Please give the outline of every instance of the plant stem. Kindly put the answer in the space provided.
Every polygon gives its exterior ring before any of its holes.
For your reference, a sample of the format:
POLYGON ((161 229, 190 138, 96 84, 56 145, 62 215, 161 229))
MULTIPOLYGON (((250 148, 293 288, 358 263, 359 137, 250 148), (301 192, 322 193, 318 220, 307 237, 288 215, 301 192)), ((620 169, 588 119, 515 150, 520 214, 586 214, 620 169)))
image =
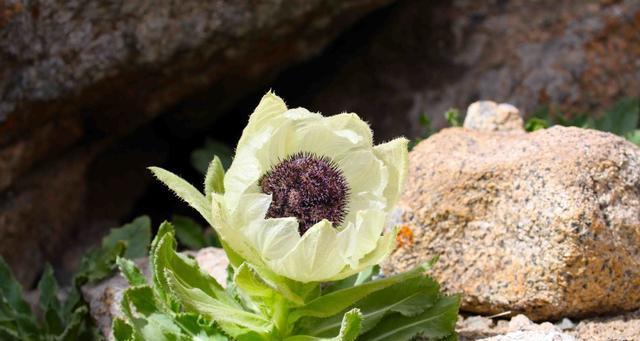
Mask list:
POLYGON ((279 333, 282 338, 288 336, 289 332, 288 320, 289 310, 289 305, 286 299, 282 295, 278 295, 274 304, 273 316, 273 320, 277 329, 279 333))

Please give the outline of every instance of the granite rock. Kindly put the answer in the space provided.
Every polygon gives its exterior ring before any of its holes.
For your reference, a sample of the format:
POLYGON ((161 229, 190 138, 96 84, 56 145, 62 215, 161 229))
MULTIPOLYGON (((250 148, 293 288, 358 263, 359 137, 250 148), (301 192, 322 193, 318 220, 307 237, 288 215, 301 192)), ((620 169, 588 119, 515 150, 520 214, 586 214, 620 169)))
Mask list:
POLYGON ((622 138, 598 131, 556 126, 531 133, 477 131, 461 128, 446 129, 422 142, 409 154, 410 170, 404 194, 398 206, 400 221, 413 232, 413 243, 403 243, 383 266, 386 272, 401 272, 436 255, 441 256, 432 273, 448 291, 463 293, 461 310, 491 315, 506 312, 523 313, 535 320, 582 316, 637 309, 640 305, 640 165, 640 149, 622 138))
POLYGON ((471 104, 468 109, 465 117, 463 127, 466 128, 481 131, 516 131, 524 132, 524 123, 518 109, 512 105, 507 103, 503 103, 499 104, 492 101, 479 101, 471 104))
MULTIPOLYGON (((89 303, 90 309, 90 313, 99 328, 105 336, 111 340, 111 328, 112 320, 116 317, 121 316, 120 303, 122 296, 128 285, 125 279, 119 274, 95 284, 89 285, 82 288, 82 292, 85 299, 89 303)), ((218 248, 204 248, 198 251, 187 253, 195 258, 201 268, 218 281, 222 286, 226 286, 226 269, 229 264, 227 257, 223 250, 218 248)), ((135 261, 136 265, 141 269, 147 278, 150 278, 149 264, 147 258, 142 258, 135 261)))

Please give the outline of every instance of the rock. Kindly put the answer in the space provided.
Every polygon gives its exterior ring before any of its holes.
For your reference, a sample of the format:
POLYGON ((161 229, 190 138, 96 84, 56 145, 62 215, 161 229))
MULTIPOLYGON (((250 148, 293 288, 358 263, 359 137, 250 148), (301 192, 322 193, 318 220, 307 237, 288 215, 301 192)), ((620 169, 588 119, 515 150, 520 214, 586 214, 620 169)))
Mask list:
POLYGON ((576 327, 576 324, 568 318, 563 318, 560 322, 556 323, 556 327, 561 330, 563 330, 572 329, 576 327))
POLYGON ((481 339, 478 341, 577 341, 573 336, 556 331, 515 331, 517 332, 512 332, 502 335, 481 339))
MULTIPOLYGON (((128 285, 125 279, 119 274, 95 284, 86 286, 82 288, 83 295, 86 301, 89 302, 91 316, 93 317, 102 333, 111 340, 111 326, 113 318, 121 316, 120 303, 123 294, 128 285)), ((222 286, 226 286, 226 269, 229 263, 223 250, 216 248, 205 248, 195 252, 191 253, 194 257, 202 269, 215 278, 222 286)), ((140 268, 148 279, 150 279, 150 275, 147 258, 135 260, 136 265, 140 268)))
MULTIPOLYGON (((513 104, 526 114, 546 105, 551 112, 599 114, 622 97, 640 95, 640 49, 634 48, 640 44, 640 2, 632 0, 574 1, 570 0, 448 1, 398 1, 387 9, 365 18, 354 30, 341 37, 328 56, 311 63, 305 69, 297 68, 282 80, 289 82, 293 77, 291 96, 282 93, 293 102, 300 83, 314 78, 314 91, 303 91, 304 105, 325 113, 346 111, 364 113, 381 141, 400 135, 419 136, 424 128, 418 124, 420 115, 427 113, 438 128, 446 125, 442 115, 450 107, 463 108, 479 99, 492 99, 513 104)), ((287 86, 284 82, 275 86, 279 89, 287 86)))
POLYGON ((620 315, 609 316, 586 319, 579 322, 570 332, 578 338, 582 340, 599 341, 622 340, 637 340, 640 335, 640 310, 620 315))
POLYGON ((535 324, 528 318, 525 315, 519 314, 515 316, 509 321, 508 328, 509 332, 522 330, 526 330, 526 328, 531 326, 535 324))
POLYGON ((495 325, 493 320, 482 316, 471 316, 466 318, 461 316, 460 315, 456 325, 456 331, 461 341, 470 340, 474 340, 494 336, 498 334, 495 330, 495 325))
POLYGON ((465 118, 463 126, 466 128, 481 131, 516 131, 524 132, 524 123, 517 108, 510 104, 505 103, 499 104, 492 101, 480 101, 471 104, 468 109, 465 118))
POLYGON ((640 190, 640 149, 624 139, 605 132, 556 126, 528 134, 509 132, 487 132, 456 128, 446 129, 417 145, 409 155, 410 170, 404 193, 398 205, 402 221, 413 232, 413 243, 407 243, 395 250, 383 267, 385 274, 404 271, 439 254, 433 274, 448 291, 463 293, 461 310, 490 315, 508 311, 525 314, 535 321, 568 317, 592 316, 604 313, 636 309, 640 306, 640 190))
POLYGON ((285 67, 316 55, 338 34, 368 12, 386 4, 392 0, 352 0, 344 1, 320 0, 270 1, 257 5, 252 1, 172 1, 140 2, 114 1, 107 4, 97 0, 37 2, 17 1, 0 1, 0 147, 0 254, 7 259, 23 284, 32 285, 46 260, 58 264, 57 250, 68 247, 68 240, 87 233, 87 227, 106 218, 109 223, 117 222, 131 213, 133 202, 145 188, 148 177, 144 168, 167 155, 154 155, 167 144, 166 139, 150 147, 142 142, 124 151, 143 151, 132 166, 127 158, 110 158, 103 155, 129 135, 138 135, 143 126, 162 113, 186 100, 196 103, 208 98, 205 118, 185 112, 202 112, 201 108, 188 107, 183 113, 175 108, 176 122, 189 122, 198 127, 205 126, 246 95, 265 86, 285 67), (108 178, 92 178, 101 169, 118 169, 128 166, 124 171, 104 174, 108 178), (95 193, 88 190, 97 182, 111 185, 106 191, 95 193), (90 197, 109 197, 120 191, 116 200, 92 201, 90 197), (119 204, 118 210, 101 213, 104 204, 110 207, 119 204), (52 168, 57 168, 55 176, 42 177, 52 168), (68 175, 57 170, 70 169, 68 175))

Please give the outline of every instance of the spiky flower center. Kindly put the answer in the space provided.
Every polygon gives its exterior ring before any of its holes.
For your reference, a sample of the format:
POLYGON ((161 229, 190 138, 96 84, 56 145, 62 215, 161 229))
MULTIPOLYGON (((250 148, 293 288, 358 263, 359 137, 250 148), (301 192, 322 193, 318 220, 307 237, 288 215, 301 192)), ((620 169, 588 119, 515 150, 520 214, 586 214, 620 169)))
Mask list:
POLYGON ((303 234, 316 223, 326 218, 336 227, 342 223, 346 215, 346 209, 349 192, 347 181, 341 171, 331 159, 304 152, 292 155, 273 166, 259 181, 259 185, 263 193, 272 195, 272 201, 267 214, 267 218, 290 217, 296 217, 299 224, 299 234, 303 234))

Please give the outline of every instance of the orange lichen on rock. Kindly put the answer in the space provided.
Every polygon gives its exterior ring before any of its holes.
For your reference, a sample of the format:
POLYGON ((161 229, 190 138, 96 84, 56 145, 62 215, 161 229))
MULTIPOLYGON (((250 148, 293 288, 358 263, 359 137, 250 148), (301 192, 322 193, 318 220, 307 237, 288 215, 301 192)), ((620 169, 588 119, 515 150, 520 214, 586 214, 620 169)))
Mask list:
POLYGON ((400 228, 396 237, 396 249, 401 248, 405 246, 407 246, 411 247, 413 244, 413 233, 409 226, 407 225, 402 225, 400 228))

